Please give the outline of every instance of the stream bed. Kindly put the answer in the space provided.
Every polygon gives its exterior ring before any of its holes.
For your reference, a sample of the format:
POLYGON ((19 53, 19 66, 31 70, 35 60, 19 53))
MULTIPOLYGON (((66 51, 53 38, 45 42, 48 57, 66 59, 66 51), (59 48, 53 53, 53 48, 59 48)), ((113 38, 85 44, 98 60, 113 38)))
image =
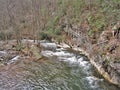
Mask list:
POLYGON ((60 47, 53 50, 45 49, 41 51, 41 53, 45 58, 42 59, 37 61, 27 59, 17 60, 19 61, 14 60, 14 64, 13 62, 5 66, 0 68, 0 90, 120 90, 119 88, 113 85, 112 85, 102 78, 91 64, 86 56, 78 54, 80 53, 78 52, 62 48, 61 49, 60 47))

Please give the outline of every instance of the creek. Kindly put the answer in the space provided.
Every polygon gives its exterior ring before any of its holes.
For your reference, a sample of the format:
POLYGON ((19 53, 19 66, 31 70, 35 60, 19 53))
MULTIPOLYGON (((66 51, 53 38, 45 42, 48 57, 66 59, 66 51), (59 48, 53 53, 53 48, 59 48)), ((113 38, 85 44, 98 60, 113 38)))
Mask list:
POLYGON ((113 85, 112 85, 102 78, 96 70, 91 64, 87 57, 83 55, 78 52, 68 49, 58 47, 53 50, 49 49, 43 49, 41 52, 41 53, 45 58, 42 59, 37 61, 26 59, 15 61, 17 60, 13 60, 12 63, 1 68, 0 69, 0 90, 118 90, 120 89, 113 85))

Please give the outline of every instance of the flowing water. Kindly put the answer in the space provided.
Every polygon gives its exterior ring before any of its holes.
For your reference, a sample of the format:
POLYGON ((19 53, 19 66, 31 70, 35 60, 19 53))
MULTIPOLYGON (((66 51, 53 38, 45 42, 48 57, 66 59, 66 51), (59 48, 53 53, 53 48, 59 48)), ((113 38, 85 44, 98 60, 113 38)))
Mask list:
POLYGON ((40 53, 47 58, 37 61, 25 59, 19 60, 17 61, 16 62, 14 58, 14 63, 9 63, 9 65, 5 66, 0 68, 0 90, 120 90, 116 86, 112 85, 107 82, 101 77, 90 63, 88 59, 83 55, 81 55, 77 52, 70 50, 69 50, 62 48, 57 48, 57 49, 53 51, 51 50, 44 50, 40 53))

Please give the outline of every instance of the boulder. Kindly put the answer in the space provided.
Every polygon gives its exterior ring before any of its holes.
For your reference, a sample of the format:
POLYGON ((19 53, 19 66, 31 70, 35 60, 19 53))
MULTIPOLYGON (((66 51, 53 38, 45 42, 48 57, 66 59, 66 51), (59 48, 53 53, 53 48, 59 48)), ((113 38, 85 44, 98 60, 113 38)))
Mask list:
POLYGON ((48 50, 52 50, 55 51, 57 47, 58 46, 54 43, 40 43, 40 47, 48 50))
POLYGON ((59 45, 58 43, 57 47, 66 48, 70 48, 70 46, 64 43, 62 43, 59 45))

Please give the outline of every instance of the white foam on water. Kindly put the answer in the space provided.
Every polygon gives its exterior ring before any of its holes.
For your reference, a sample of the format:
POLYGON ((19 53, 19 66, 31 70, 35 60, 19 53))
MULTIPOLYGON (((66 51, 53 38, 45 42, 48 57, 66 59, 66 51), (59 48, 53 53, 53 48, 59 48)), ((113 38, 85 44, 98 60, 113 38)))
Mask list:
POLYGON ((55 54, 51 51, 47 50, 45 51, 41 51, 41 55, 45 56, 46 57, 50 57, 54 55, 55 54))
POLYGON ((85 78, 84 79, 88 81, 88 82, 92 89, 93 88, 98 88, 99 87, 98 82, 103 81, 103 79, 100 79, 94 76, 89 76, 85 78))
POLYGON ((56 51, 59 52, 63 50, 67 50, 64 48, 57 48, 56 51))
POLYGON ((78 64, 81 68, 82 66, 82 68, 85 73, 85 75, 86 73, 88 77, 86 77, 86 78, 91 86, 94 87, 95 84, 95 87, 97 82, 95 81, 98 80, 94 77, 92 76, 88 76, 91 75, 91 70, 90 72, 91 63, 90 65, 89 61, 84 60, 84 57, 77 58, 74 54, 61 50, 61 48, 56 51, 58 52, 48 51, 48 50, 40 52, 43 53, 41 54, 47 57, 53 56, 57 56, 60 61, 70 62, 68 63, 73 64, 78 64))
POLYGON ((7 54, 7 52, 5 51, 0 51, 1 54, 7 54))
POLYGON ((57 51, 56 49, 56 52, 55 52, 48 50, 42 51, 41 54, 46 57, 48 57, 57 56, 58 60, 67 62, 77 64, 85 70, 82 70, 89 74, 90 73, 89 69, 90 71, 91 63, 90 65, 89 61, 85 61, 84 58, 84 57, 77 58, 73 53, 70 53, 66 51, 62 50, 61 49, 60 47, 57 51))
POLYGON ((77 58, 74 56, 70 57, 59 57, 59 60, 62 61, 68 62, 71 63, 76 63, 77 65, 77 58))
POLYGON ((73 54, 67 53, 63 51, 59 51, 61 52, 55 52, 54 55, 62 57, 67 57, 72 55, 73 57, 73 54))
POLYGON ((50 50, 54 50, 55 51, 57 47, 58 46, 54 43, 40 43, 40 46, 45 49, 50 50))
POLYGON ((84 60, 84 57, 80 57, 77 62, 82 69, 84 73, 88 76, 92 74, 91 69, 91 65, 89 61, 84 60))
POLYGON ((88 61, 84 61, 84 59, 85 58, 81 57, 78 59, 78 63, 81 64, 79 65, 84 67, 88 66, 89 62, 88 61))
POLYGON ((85 74, 86 74, 86 77, 82 79, 85 79, 88 83, 90 86, 90 87, 95 89, 99 88, 99 86, 98 82, 102 80, 103 79, 100 79, 96 77, 92 76, 91 67, 91 65, 89 61, 84 60, 84 57, 80 56, 78 59, 73 53, 66 52, 68 51, 63 50, 60 48, 59 47, 56 51, 56 52, 51 51, 47 51, 46 49, 46 51, 42 51, 42 53, 43 55, 48 57, 51 56, 57 56, 58 60, 67 62, 71 64, 76 64, 80 66, 85 74))
POLYGON ((63 50, 60 49, 62 48, 59 49, 55 52, 47 50, 43 51, 41 51, 41 54, 46 57, 48 57, 57 56, 60 61, 65 61, 66 62, 78 64, 87 71, 89 69, 90 65, 89 61, 85 61, 83 57, 81 57, 77 59, 77 57, 72 53, 67 52, 63 50))
POLYGON ((73 54, 62 51, 55 52, 47 50, 43 51, 41 51, 41 53, 42 55, 47 57, 51 56, 55 56, 63 58, 64 58, 68 57, 66 58, 73 56, 73 54))

